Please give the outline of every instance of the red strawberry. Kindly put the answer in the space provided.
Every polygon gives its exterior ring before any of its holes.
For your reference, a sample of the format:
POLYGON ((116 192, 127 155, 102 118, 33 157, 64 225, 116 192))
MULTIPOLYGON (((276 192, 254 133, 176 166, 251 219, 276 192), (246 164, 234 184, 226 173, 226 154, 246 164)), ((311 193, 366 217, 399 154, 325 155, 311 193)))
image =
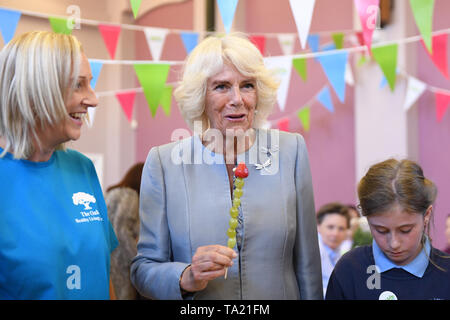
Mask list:
POLYGON ((235 168, 234 175, 239 178, 244 178, 248 177, 249 173, 248 169, 245 164, 245 163, 241 162, 243 163, 239 163, 237 167, 235 168))

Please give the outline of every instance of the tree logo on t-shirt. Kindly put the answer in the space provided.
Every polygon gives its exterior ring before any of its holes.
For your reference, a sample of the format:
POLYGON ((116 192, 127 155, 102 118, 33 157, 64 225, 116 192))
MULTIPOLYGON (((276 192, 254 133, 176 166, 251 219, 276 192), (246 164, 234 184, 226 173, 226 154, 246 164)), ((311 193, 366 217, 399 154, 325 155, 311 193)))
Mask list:
POLYGON ((392 292, 390 291, 385 291, 381 293, 379 297, 379 300, 398 300, 397 296, 392 292))
POLYGON ((95 197, 89 194, 83 192, 79 192, 73 194, 72 198, 74 205, 84 205, 85 208, 83 209, 88 210, 93 208, 90 207, 90 203, 96 203, 96 201, 95 197))

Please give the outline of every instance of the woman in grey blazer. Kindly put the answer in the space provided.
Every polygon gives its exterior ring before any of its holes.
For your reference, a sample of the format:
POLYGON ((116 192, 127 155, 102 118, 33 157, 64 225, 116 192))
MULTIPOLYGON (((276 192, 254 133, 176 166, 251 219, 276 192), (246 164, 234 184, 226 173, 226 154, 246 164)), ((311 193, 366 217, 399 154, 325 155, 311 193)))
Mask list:
POLYGON ((275 102, 278 83, 266 68, 259 50, 243 36, 234 34, 220 37, 210 37, 201 42, 191 53, 186 62, 182 80, 174 93, 182 114, 194 133, 191 137, 151 149, 143 170, 140 200, 140 215, 141 225, 138 253, 131 266, 131 280, 141 295, 156 299, 322 299, 321 272, 310 167, 305 143, 301 135, 261 129, 275 102), (233 170, 241 161, 247 164, 249 175, 245 180, 239 208, 238 225, 236 229, 236 246, 232 249, 227 247, 229 213, 234 195, 233 170))

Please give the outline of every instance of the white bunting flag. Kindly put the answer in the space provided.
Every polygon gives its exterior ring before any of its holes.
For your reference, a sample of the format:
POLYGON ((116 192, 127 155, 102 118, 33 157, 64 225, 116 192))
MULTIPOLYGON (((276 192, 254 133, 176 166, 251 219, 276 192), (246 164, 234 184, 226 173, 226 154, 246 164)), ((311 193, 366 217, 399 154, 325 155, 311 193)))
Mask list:
POLYGON ((314 10, 315 0, 289 0, 291 9, 293 15, 295 20, 302 49, 305 49, 310 28, 313 12, 314 10))
POLYGON ((96 110, 96 108, 92 108, 92 107, 87 109, 88 115, 88 119, 87 124, 89 128, 92 128, 94 122, 96 110))
POLYGON ((280 85, 278 89, 277 100, 281 111, 284 111, 287 98, 288 91, 290 84, 291 73, 292 65, 292 57, 286 56, 278 56, 274 57, 270 57, 264 58, 265 64, 268 69, 275 71, 275 75, 280 79, 280 85))
POLYGON ((280 34, 277 36, 278 38, 279 43, 284 55, 292 55, 294 51, 294 47, 296 35, 294 34, 280 34))
POLYGON ((349 62, 346 63, 345 76, 344 74, 345 81, 348 85, 353 86, 354 86, 354 78, 351 66, 350 66, 349 62))
POLYGON ((162 51, 166 36, 169 32, 169 30, 168 29, 148 27, 144 29, 144 30, 149 48, 154 61, 159 61, 161 56, 162 51))
POLYGON ((427 86, 425 83, 409 75, 408 82, 406 91, 406 95, 403 107, 405 111, 409 110, 409 109, 416 101, 422 94, 425 90, 427 86))

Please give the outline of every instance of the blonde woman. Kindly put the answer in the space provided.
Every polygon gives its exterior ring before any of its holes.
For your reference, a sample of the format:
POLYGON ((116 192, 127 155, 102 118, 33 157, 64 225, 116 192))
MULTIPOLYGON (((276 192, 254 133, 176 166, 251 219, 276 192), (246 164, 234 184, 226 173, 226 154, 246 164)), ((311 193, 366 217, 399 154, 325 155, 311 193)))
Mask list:
POLYGON ((90 85, 91 75, 90 65, 79 42, 73 36, 38 31, 26 33, 13 39, 0 53, 0 163, 0 190, 1 198, 0 223, 0 299, 110 299, 110 282, 109 278, 110 254, 118 243, 107 216, 106 208, 99 182, 92 162, 82 154, 64 147, 63 143, 80 138, 82 125, 89 107, 94 107, 99 103, 90 85))
POLYGON ((142 295, 155 299, 322 299, 320 259, 317 237, 311 175, 305 143, 301 135, 261 129, 275 102, 278 83, 265 67, 259 50, 244 36, 231 34, 223 37, 209 37, 199 44, 187 59, 182 79, 174 94, 186 122, 194 131, 194 135, 179 141, 150 149, 143 172, 140 199, 140 217, 141 225, 138 252, 131 269, 131 280, 142 295), (238 192, 233 183, 233 170, 238 162, 246 162, 249 174, 242 191, 235 230, 229 230, 230 210, 238 192), (227 246, 228 237, 236 242, 232 249, 227 246))

